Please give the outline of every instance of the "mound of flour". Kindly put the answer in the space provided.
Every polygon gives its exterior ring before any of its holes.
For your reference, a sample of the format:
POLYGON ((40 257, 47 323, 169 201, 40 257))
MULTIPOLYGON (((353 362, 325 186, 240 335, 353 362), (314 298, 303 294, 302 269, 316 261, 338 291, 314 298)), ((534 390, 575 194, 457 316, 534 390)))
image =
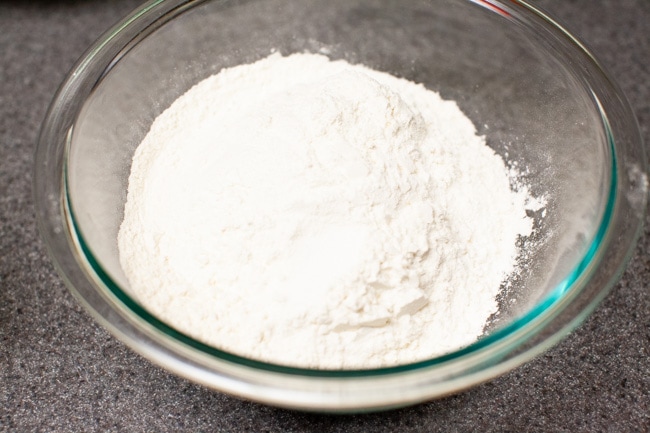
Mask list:
POLYGON ((511 191, 508 170, 456 105, 420 85, 363 67, 313 54, 297 54, 286 57, 276 54, 253 64, 226 69, 191 88, 158 117, 134 155, 124 219, 117 237, 121 263, 136 298, 151 312, 179 330, 203 342, 240 355, 279 364, 319 368, 364 368, 395 365, 426 359, 474 342, 481 334, 489 316, 497 311, 496 295, 516 264, 518 237, 530 235, 533 222, 525 215, 527 193, 511 191))

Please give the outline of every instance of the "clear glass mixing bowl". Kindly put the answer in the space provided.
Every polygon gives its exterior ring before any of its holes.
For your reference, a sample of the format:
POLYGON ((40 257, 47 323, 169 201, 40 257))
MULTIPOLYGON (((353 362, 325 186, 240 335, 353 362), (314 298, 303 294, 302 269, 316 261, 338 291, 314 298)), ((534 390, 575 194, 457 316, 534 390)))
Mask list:
POLYGON ((43 126, 36 156, 35 191, 39 227, 62 277, 96 319, 137 352, 176 373, 213 388, 278 406, 327 411, 361 411, 400 406, 456 392, 511 369, 558 341, 596 306, 621 272, 640 230, 647 199, 645 158, 635 117, 618 89, 583 45, 545 14, 524 1, 470 0, 304 0, 185 1, 169 0, 146 3, 103 36, 81 59, 57 93, 43 126), (528 253, 521 263, 524 270, 502 295, 500 313, 490 322, 483 337, 474 344, 447 355, 408 365, 358 371, 327 371, 293 368, 246 359, 199 343, 152 316, 134 300, 118 262, 116 236, 122 218, 132 154, 157 115, 194 84, 228 66, 252 62, 268 55, 274 49, 286 54, 306 51, 324 53, 420 82, 456 102, 509 165, 518 168, 534 195, 546 197, 545 211, 533 213, 538 234, 526 243, 528 253))

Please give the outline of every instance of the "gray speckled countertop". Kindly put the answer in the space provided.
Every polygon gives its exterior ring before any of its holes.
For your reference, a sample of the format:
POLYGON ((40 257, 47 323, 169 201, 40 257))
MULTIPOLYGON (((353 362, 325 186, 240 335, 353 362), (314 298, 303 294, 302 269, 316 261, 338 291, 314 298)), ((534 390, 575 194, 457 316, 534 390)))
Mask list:
MULTIPOLYGON (((219 431, 228 432, 343 432, 532 431, 639 432, 650 430, 650 219, 624 277, 588 321, 557 346, 535 360, 495 380, 458 395, 409 408, 371 415, 331 416, 298 413, 239 400, 180 379, 140 358, 97 325, 78 305, 53 269, 37 234, 31 192, 33 153, 40 123, 59 83, 77 58, 107 28, 139 4, 139 0, 100 1, 96 0, 28 1, 0 0, 0 432, 145 432, 219 431)), ((646 0, 538 0, 533 3, 544 7, 587 43, 622 87, 637 114, 645 142, 650 144, 650 3, 646 0)))

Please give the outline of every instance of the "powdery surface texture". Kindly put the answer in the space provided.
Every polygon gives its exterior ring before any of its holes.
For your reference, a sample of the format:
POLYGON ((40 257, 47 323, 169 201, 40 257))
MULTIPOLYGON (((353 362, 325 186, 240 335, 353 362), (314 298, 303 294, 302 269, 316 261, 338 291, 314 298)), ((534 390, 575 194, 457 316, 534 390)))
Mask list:
POLYGON ((253 64, 227 69, 197 84, 157 118, 134 156, 124 220, 118 238, 121 263, 137 299, 154 314, 181 331, 205 343, 244 356, 275 363, 312 368, 369 368, 414 362, 452 351, 475 341, 498 306, 495 299, 504 280, 515 270, 518 237, 531 234, 532 222, 526 215, 527 191, 511 191, 508 170, 453 101, 445 101, 423 86, 360 66, 314 54, 274 55, 253 64))

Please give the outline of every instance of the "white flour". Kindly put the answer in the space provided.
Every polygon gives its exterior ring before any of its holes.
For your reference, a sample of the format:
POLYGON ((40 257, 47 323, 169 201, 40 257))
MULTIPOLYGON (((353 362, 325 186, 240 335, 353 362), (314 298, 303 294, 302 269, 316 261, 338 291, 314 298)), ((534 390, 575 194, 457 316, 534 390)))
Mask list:
POLYGON ((527 192, 512 192, 506 167, 453 102, 406 80, 318 55, 302 54, 285 57, 275 54, 256 63, 228 69, 197 84, 158 117, 134 156, 124 220, 118 238, 121 263, 135 295, 146 308, 178 329, 206 343, 248 357, 288 365, 323 368, 365 368, 401 364, 433 357, 471 343, 479 337, 489 316, 495 312, 500 285, 515 268, 517 237, 529 235, 533 226, 525 211, 527 192))

